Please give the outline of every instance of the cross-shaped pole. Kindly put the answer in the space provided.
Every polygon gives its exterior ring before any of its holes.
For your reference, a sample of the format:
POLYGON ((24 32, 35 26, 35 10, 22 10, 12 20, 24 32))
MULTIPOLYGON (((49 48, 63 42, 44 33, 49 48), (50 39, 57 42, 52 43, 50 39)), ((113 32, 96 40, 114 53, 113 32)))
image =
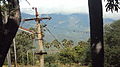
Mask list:
POLYGON ((35 10, 35 16, 37 17, 28 19, 24 19, 21 21, 26 21, 35 20, 37 25, 37 30, 38 42, 39 48, 39 52, 35 54, 39 54, 40 56, 40 67, 44 67, 44 55, 42 54, 46 54, 48 53, 44 52, 43 43, 43 34, 42 27, 40 23, 40 21, 47 19, 50 20, 51 18, 52 17, 48 17, 40 18, 38 13, 37 8, 31 8, 35 10))

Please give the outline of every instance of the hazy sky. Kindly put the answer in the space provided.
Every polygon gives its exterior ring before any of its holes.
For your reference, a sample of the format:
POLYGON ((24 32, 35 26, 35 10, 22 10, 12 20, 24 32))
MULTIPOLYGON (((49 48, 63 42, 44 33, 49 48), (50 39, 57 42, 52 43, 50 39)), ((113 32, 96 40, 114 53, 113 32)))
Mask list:
MULTIPOLYGON (((26 13, 33 14, 35 14, 32 12, 35 12, 31 9, 27 9, 33 7, 37 7, 39 8, 38 12, 39 10, 39 13, 49 14, 50 13, 62 13, 66 14, 75 13, 88 13, 88 0, 28 0, 31 5, 30 5, 25 1, 27 0, 20 0, 20 3, 21 11, 26 13)), ((120 19, 119 16, 120 18, 120 10, 119 13, 114 12, 116 13, 106 12, 104 11, 106 10, 102 11, 104 12, 104 16, 105 18, 109 18, 120 19)), ((103 4, 103 9, 104 9, 106 8, 104 7, 105 5, 105 1, 103 4)))

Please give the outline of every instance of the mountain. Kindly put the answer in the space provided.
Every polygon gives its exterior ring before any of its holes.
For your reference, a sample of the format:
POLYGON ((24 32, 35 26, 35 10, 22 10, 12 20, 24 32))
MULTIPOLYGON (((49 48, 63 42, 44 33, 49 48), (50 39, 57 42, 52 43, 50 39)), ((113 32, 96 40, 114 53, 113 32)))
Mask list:
MULTIPOLYGON (((76 40, 74 41, 84 40, 88 40, 89 37, 90 39, 89 29, 90 25, 89 24, 89 19, 88 14, 76 13, 72 14, 47 14, 49 15, 44 14, 40 15, 40 17, 44 17, 48 16, 52 17, 52 20, 44 20, 40 23, 45 24, 47 24, 48 29, 54 34, 52 35, 55 35, 57 39, 61 40, 65 39, 76 40)), ((35 21, 30 21, 28 22, 22 22, 21 25, 22 26, 26 28, 35 27, 35 21)), ((50 41, 54 39, 46 30, 45 33, 45 40, 50 41)), ((34 15, 26 14, 27 13, 23 13, 21 14, 23 19, 26 18, 31 18, 35 17, 34 15)), ((113 22, 114 20, 110 18, 104 18, 104 24, 107 24, 113 22)))

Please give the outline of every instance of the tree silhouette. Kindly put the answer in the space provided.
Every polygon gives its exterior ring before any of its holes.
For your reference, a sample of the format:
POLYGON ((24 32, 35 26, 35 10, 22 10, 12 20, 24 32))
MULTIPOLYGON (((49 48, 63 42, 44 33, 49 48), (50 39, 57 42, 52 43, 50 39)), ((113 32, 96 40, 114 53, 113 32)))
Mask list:
MULTIPOLYGON (((91 40, 90 38, 91 42, 91 51, 92 63, 92 67, 104 67, 104 51, 103 36, 103 17, 102 13, 103 15, 102 8, 102 0, 88 0, 89 11, 90 21, 90 32, 91 30, 90 34, 91 40)), ((110 12, 117 11, 118 13, 118 9, 120 9, 119 5, 120 7, 119 0, 107 0, 107 3, 105 7, 106 7, 106 11, 112 11, 110 12)))
MULTIPOLYGON (((2 66, 4 62, 4 60, 7 54, 9 48, 12 43, 13 39, 14 38, 19 26, 20 22, 20 16, 19 1, 17 0, 0 0, 4 2, 3 3, 7 1, 9 3, 6 5, 10 5, 6 7, 8 9, 7 14, 8 14, 8 18, 6 18, 7 20, 7 22, 4 22, 3 19, 6 19, 2 17, 3 15, 4 10, 2 13, 1 10, 0 10, 0 67, 2 67, 2 66)), ((0 3, 0 9, 1 9, 2 9, 2 5, 0 3)))
POLYGON ((103 15, 102 10, 102 4, 101 0, 88 0, 89 9, 90 23, 90 30, 91 44, 91 51, 92 63, 92 67, 104 67, 104 48, 103 45, 104 47, 103 42, 103 17, 102 13, 103 15))
POLYGON ((120 3, 119 5, 120 1, 120 0, 107 0, 107 3, 105 7, 106 7, 106 11, 112 11, 110 12, 117 11, 117 13, 119 8, 120 10, 120 3))

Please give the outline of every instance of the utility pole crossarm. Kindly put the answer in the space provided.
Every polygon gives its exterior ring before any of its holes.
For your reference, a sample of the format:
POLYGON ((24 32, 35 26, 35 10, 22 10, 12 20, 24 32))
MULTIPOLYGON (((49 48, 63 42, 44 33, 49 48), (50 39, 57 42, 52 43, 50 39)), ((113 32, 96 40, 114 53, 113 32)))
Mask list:
POLYGON ((41 20, 39 21, 47 19, 50 20, 53 18, 49 17, 45 17, 43 18, 36 18, 24 19, 20 20, 24 22, 25 21, 36 20, 41 20))
MULTIPOLYGON (((38 42, 39 48, 39 52, 38 52, 34 54, 40 55, 40 67, 44 67, 44 54, 46 54, 48 53, 44 51, 43 44, 43 34, 41 33, 43 33, 42 29, 43 29, 40 21, 44 20, 48 20, 46 19, 50 20, 52 18, 50 17, 39 17, 39 15, 37 11, 37 8, 33 7, 33 8, 35 11, 35 16, 37 17, 28 19, 24 19, 21 21, 28 21, 35 20, 37 25, 36 24, 37 30, 38 42)), ((26 29, 21 28, 19 28, 28 32, 32 32, 26 29)))
POLYGON ((49 17, 45 17, 43 18, 38 18, 41 20, 47 19, 50 20, 53 18, 49 17))
POLYGON ((36 18, 32 18, 28 19, 24 19, 20 20, 24 22, 25 21, 36 20, 36 18))

